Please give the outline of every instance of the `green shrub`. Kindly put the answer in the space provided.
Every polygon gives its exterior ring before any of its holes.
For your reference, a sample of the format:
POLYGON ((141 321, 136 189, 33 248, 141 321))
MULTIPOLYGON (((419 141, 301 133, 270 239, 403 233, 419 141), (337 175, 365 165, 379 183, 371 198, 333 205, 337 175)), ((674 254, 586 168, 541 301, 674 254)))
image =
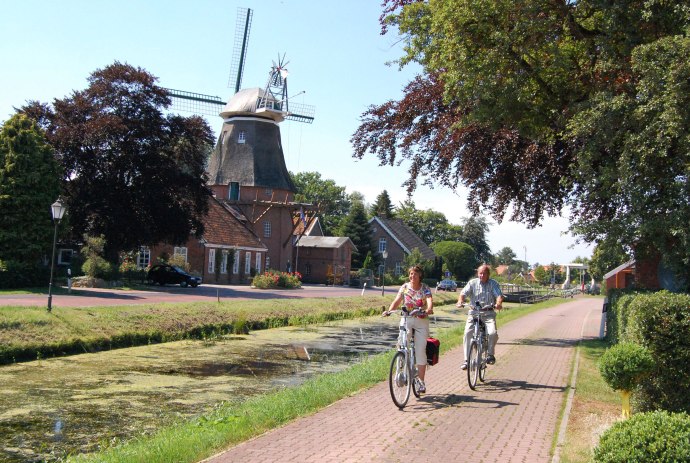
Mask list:
POLYGON ((628 307, 629 319, 623 339, 648 348, 655 361, 654 369, 651 375, 641 383, 635 397, 637 410, 647 411, 659 409, 678 412, 690 412, 690 294, 674 294, 667 291, 637 295, 628 307))
POLYGON ((616 423, 603 434, 598 445, 594 450, 593 461, 597 463, 606 463, 653 462, 657 463, 686 462, 690 461, 690 417, 685 413, 671 413, 664 411, 653 412, 634 415, 630 419, 616 423))
POLYGON ((252 281, 252 285, 257 288, 263 289, 274 288, 287 288, 289 289, 301 287, 301 274, 298 272, 291 273, 285 272, 281 272, 274 270, 268 270, 263 273, 255 276, 252 281))
POLYGON ((644 347, 633 343, 625 342, 616 345, 608 349, 602 356, 599 361, 599 371, 606 382, 612 389, 620 391, 633 391, 642 379, 653 369, 654 361, 648 350, 644 347))

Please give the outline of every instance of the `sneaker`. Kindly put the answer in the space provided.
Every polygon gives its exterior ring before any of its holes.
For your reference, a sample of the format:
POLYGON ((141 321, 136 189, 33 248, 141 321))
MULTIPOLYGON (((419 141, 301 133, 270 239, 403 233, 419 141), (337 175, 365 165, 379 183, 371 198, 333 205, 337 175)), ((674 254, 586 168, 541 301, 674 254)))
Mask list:
POLYGON ((496 360, 494 355, 488 355, 487 360, 487 364, 491 365, 495 364, 496 360))
POLYGON ((468 362, 466 361, 464 361, 461 366, 461 370, 467 370, 468 366, 468 362))
POLYGON ((419 393, 426 393, 426 389, 424 381, 420 380, 422 379, 417 378, 417 389, 419 393))

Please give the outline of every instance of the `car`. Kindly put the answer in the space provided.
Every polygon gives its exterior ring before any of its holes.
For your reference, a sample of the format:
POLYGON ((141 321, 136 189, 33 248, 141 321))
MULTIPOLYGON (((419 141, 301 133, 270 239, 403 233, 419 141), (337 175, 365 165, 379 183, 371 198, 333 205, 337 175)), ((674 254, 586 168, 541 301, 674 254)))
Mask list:
POLYGON ((166 264, 156 264, 148 271, 147 280, 153 284, 158 284, 162 286, 166 284, 178 284, 182 287, 192 286, 193 287, 197 287, 201 282, 201 278, 190 274, 181 268, 179 267, 166 264))
POLYGON ((447 279, 443 279, 445 280, 440 281, 437 286, 437 290, 450 291, 456 291, 457 289, 457 283, 453 280, 447 279))

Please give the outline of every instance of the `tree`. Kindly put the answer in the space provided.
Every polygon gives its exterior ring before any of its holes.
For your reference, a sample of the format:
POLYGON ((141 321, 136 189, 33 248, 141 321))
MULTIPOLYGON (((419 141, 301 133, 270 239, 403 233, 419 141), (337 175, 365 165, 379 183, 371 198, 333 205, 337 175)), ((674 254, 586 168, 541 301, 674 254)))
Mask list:
POLYGON ((516 258, 515 252, 509 247, 504 247, 495 255, 494 259, 495 265, 509 265, 513 263, 516 258))
POLYGON ((413 248, 410 253, 404 258, 403 263, 403 272, 405 272, 411 267, 417 265, 421 267, 424 273, 425 278, 433 277, 435 263, 434 260, 424 258, 421 252, 418 248, 413 248))
POLYGON ((606 273, 631 259, 622 246, 616 239, 610 238, 602 241, 595 246, 589 266, 589 272, 595 280, 601 280, 606 273))
POLYGON ((344 187, 336 185, 334 180, 327 179, 322 179, 320 173, 316 172, 300 172, 302 173, 290 174, 297 189, 295 196, 295 201, 311 203, 316 204, 319 208, 319 217, 322 228, 326 236, 332 236, 334 232, 339 226, 342 219, 346 216, 351 204, 344 187))
POLYGON ((465 243, 449 241, 442 241, 432 244, 432 248, 437 255, 441 257, 449 270, 460 280, 465 280, 473 276, 479 263, 476 259, 476 253, 472 247, 465 243))
POLYGON ((365 258, 369 252, 373 252, 373 247, 371 243, 371 229, 366 214, 364 204, 360 201, 354 201, 347 216, 343 220, 340 228, 338 231, 338 236, 345 236, 349 237, 357 248, 352 255, 352 268, 358 268, 362 267, 365 258))
POLYGON ((13 261, 28 264, 37 264, 42 257, 51 254, 54 227, 51 221, 50 205, 58 198, 60 191, 60 170, 52 149, 47 143, 44 135, 35 122, 23 115, 15 115, 4 123, 0 132, 0 261, 13 261))
POLYGON ((416 209, 414 201, 408 199, 399 206, 395 215, 399 218, 408 226, 428 245, 434 242, 440 241, 449 240, 450 231, 453 230, 456 237, 458 233, 455 229, 451 229, 450 225, 444 214, 430 209, 422 211, 416 209))
POLYGON ((117 62, 92 73, 88 80, 89 86, 63 99, 56 99, 51 106, 33 101, 20 110, 36 120, 46 131, 46 136, 63 168, 63 182, 73 233, 77 235, 105 236, 106 242, 104 253, 107 260, 117 264, 118 253, 144 245, 153 245, 162 242, 176 244, 185 242, 192 233, 201 237, 210 192, 206 186, 205 164, 213 142, 211 129, 201 117, 164 116, 162 111, 169 107, 171 101, 167 90, 156 85, 156 79, 143 69, 117 62))
POLYGON ((376 216, 388 219, 394 217, 394 208, 391 201, 387 191, 383 190, 377 197, 375 203, 371 206, 370 214, 372 217, 376 216))
POLYGON ((690 10, 685 3, 635 0, 546 2, 531 0, 519 2, 386 0, 381 20, 383 32, 395 25, 408 43, 399 65, 417 62, 424 70, 405 89, 402 99, 369 107, 352 139, 355 157, 376 155, 383 166, 410 160, 408 191, 413 191, 419 181, 438 183, 455 189, 463 185, 468 189, 468 206, 474 214, 486 209, 499 223, 512 208, 509 218, 536 227, 545 216, 559 215, 567 205, 571 213, 571 231, 590 243, 614 236, 640 256, 657 249, 690 283, 690 229, 684 226, 690 213, 690 188, 686 167, 690 161, 690 42, 685 32, 690 24, 690 10))
POLYGON ((463 219, 463 223, 461 228, 460 241, 467 243, 475 249, 476 255, 478 262, 491 262, 492 258, 491 251, 486 239, 486 234, 488 233, 489 229, 486 219, 480 216, 478 217, 471 217, 463 219))
POLYGON ((547 285, 550 281, 551 275, 543 266, 540 265, 535 268, 534 273, 535 280, 539 283, 543 285, 547 285))

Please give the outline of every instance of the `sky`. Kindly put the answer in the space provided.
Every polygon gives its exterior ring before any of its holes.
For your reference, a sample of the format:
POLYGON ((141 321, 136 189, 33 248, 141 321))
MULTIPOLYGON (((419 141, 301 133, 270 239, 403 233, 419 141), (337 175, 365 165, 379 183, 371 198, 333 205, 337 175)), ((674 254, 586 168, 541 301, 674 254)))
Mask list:
MULTIPOLYGON (((420 70, 414 66, 400 70, 393 62, 403 55, 397 34, 380 35, 378 19, 381 13, 380 0, 196 0, 192 1, 130 0, 0 0, 0 63, 0 122, 9 118, 16 108, 31 100, 49 103, 86 87, 89 74, 117 61, 143 68, 158 78, 160 86, 230 99, 235 89, 228 86, 238 7, 252 8, 253 15, 242 87, 265 87, 271 64, 284 54, 287 60, 289 96, 296 95, 292 101, 317 107, 313 124, 286 121, 280 124, 286 164, 291 172, 317 171, 323 179, 330 179, 350 193, 361 192, 369 204, 385 189, 396 206, 408 197, 402 184, 407 178, 407 165, 380 167, 374 155, 356 161, 350 140, 368 106, 401 98, 405 84, 420 70)), ((506 220, 499 224, 491 219, 487 240, 493 253, 510 246, 518 258, 532 264, 569 263, 577 257, 591 257, 593 247, 580 243, 567 233, 567 217, 547 218, 535 230, 506 220)), ((452 224, 459 224, 470 215, 466 206, 467 190, 420 186, 412 197, 417 209, 441 211, 452 224)), ((206 117, 216 134, 222 125, 221 117, 206 117)))

